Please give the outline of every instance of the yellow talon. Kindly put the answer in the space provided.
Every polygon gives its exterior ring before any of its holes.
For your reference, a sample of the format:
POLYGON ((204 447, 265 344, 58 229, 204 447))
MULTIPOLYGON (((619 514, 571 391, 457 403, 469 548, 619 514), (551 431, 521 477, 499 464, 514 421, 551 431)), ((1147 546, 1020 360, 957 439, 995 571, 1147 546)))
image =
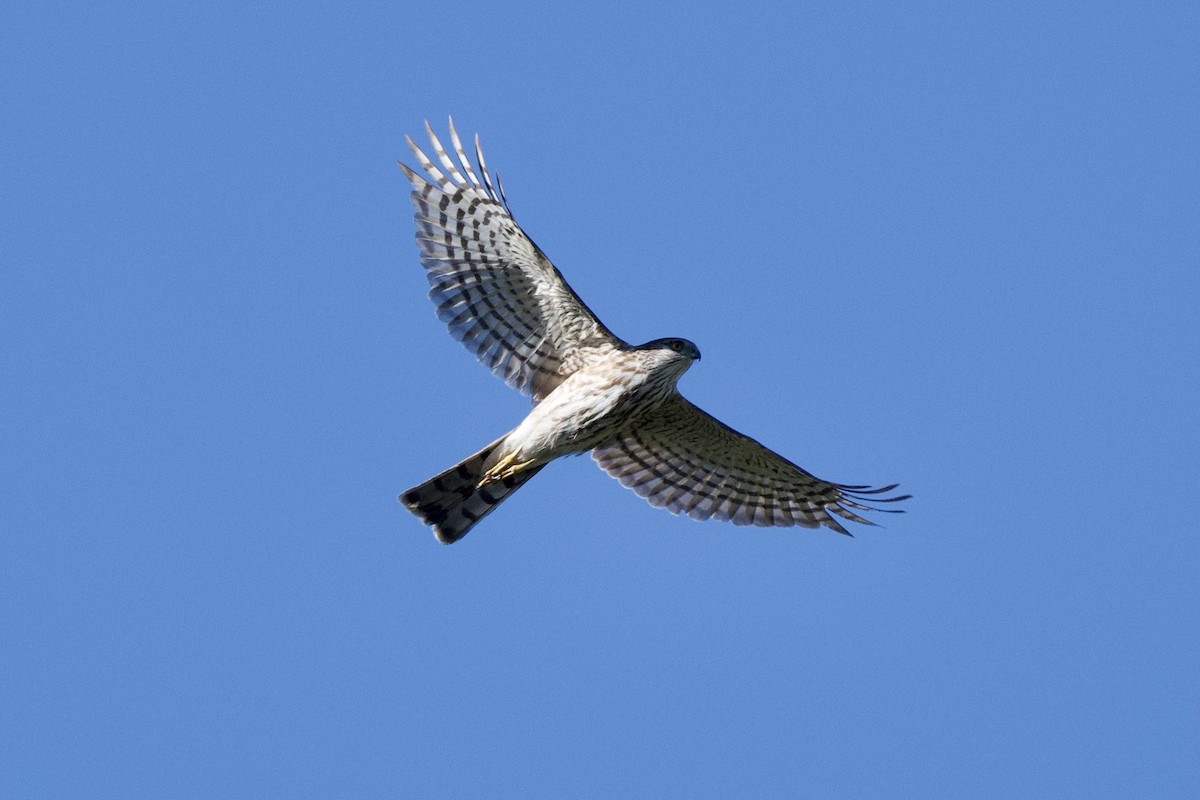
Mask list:
POLYGON ((536 460, 531 460, 515 464, 515 454, 510 454, 505 456, 486 472, 480 481, 477 488, 492 482, 506 479, 534 465, 536 460))

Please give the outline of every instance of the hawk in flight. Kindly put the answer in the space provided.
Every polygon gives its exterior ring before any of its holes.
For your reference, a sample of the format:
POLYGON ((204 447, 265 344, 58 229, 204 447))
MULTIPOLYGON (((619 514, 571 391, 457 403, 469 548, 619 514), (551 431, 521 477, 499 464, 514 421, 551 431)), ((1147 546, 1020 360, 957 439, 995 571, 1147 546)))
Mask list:
POLYGON ((402 504, 432 527, 441 543, 454 543, 552 460, 590 450, 602 469, 654 505, 698 520, 725 519, 737 525, 826 527, 848 533, 835 517, 870 524, 854 511, 883 511, 864 503, 900 501, 909 496, 881 497, 896 485, 874 488, 825 482, 696 407, 677 392, 676 382, 701 354, 694 343, 668 337, 633 346, 611 333, 566 283, 559 271, 515 222, 498 178, 493 184, 476 135, 474 167, 451 121, 449 131, 453 157, 425 123, 437 165, 408 137, 408 144, 427 177, 399 164, 411 184, 420 260, 431 286, 429 296, 452 335, 511 387, 531 396, 535 407, 517 427, 462 462, 400 496, 402 504))

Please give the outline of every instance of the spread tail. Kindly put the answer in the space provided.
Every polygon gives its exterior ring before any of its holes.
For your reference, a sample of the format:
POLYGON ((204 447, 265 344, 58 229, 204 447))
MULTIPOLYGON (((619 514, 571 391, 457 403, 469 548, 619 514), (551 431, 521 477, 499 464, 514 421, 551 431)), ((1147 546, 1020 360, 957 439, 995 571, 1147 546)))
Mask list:
POLYGON ((436 536, 443 544, 451 544, 462 538, 477 523, 538 472, 545 465, 539 465, 501 479, 492 481, 483 486, 479 485, 486 471, 485 462, 503 440, 503 437, 455 466, 402 494, 399 499, 411 512, 433 527, 436 536))

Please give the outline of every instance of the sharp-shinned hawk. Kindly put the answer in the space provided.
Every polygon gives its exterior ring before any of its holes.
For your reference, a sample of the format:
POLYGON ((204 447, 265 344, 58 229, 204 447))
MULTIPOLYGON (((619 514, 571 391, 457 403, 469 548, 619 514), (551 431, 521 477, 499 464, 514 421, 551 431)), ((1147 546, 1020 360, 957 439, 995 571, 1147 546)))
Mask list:
POLYGON ((738 525, 826 527, 848 533, 833 516, 872 525, 853 511, 883 511, 864 502, 895 502, 909 496, 880 497, 896 485, 876 489, 824 482, 693 405, 676 391, 677 380, 701 354, 691 341, 668 337, 632 347, 609 331, 570 288, 556 268, 513 219, 501 184, 491 179, 476 135, 474 167, 450 121, 451 156, 425 123, 438 168, 409 137, 408 144, 429 179, 400 164, 411 185, 420 258, 431 286, 429 295, 450 332, 508 385, 533 397, 534 408, 517 427, 462 462, 400 496, 403 504, 432 528, 442 543, 455 542, 553 459, 590 450, 602 469, 652 504, 699 520, 722 519, 738 525))

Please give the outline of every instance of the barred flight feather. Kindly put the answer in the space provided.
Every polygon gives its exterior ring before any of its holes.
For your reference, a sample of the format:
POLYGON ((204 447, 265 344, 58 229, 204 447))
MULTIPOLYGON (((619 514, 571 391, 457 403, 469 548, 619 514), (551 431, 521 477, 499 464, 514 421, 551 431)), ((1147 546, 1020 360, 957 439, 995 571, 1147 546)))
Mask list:
MULTIPOLYGON (((896 487, 851 487, 820 480, 752 439, 724 425, 677 394, 640 419, 636 427, 623 432, 616 442, 595 449, 592 456, 607 473, 654 505, 701 521, 712 518, 731 521, 736 525, 826 527, 849 536, 848 531, 829 514, 868 525, 874 524, 849 510, 883 511, 855 501, 896 487)), ((906 495, 875 500, 879 503, 908 499, 906 495)))
POLYGON ((475 149, 478 170, 473 166, 451 121, 450 140, 457 163, 427 124, 426 128, 438 166, 409 138, 407 143, 430 180, 399 164, 411 184, 421 265, 427 270, 431 299, 453 336, 512 387, 539 401, 576 370, 595 359, 597 354, 628 346, 606 329, 563 280, 559 272, 514 221, 499 181, 493 183, 476 136, 475 149))

